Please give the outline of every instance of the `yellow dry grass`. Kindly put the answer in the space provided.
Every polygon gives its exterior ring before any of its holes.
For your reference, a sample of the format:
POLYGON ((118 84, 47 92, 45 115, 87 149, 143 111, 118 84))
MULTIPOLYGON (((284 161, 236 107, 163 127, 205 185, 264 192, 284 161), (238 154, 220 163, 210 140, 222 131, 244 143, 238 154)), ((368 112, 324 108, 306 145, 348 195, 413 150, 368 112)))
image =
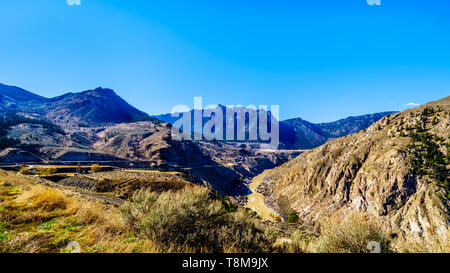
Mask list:
POLYGON ((138 240, 125 227, 122 222, 117 208, 105 205, 95 200, 88 200, 69 192, 64 192, 58 189, 44 186, 26 178, 21 177, 9 172, 0 171, 0 252, 19 252, 23 253, 36 252, 67 252, 67 245, 71 242, 78 242, 81 246, 81 252, 158 252, 150 240, 138 240))
POLYGON ((420 240, 416 238, 407 238, 401 242, 396 245, 396 250, 403 253, 450 253, 450 231, 447 231, 447 234, 444 236, 435 236, 426 240, 420 240))
MULTIPOLYGON (((82 252, 95 253, 121 253, 190 252, 188 248, 175 244, 164 248, 150 239, 137 235, 125 225, 121 218, 118 208, 102 203, 95 199, 89 199, 69 190, 44 186, 28 178, 0 170, 0 252, 18 252, 22 253, 43 252, 67 252, 67 245, 71 242, 79 242, 82 252)), ((264 233, 268 243, 273 244, 273 250, 283 252, 368 252, 367 244, 372 241, 381 242, 383 252, 391 251, 389 240, 374 218, 360 214, 345 217, 335 216, 323 221, 319 236, 315 231, 309 232, 306 228, 298 226, 290 235, 281 234, 275 223, 273 229, 267 227, 264 233)), ((406 252, 447 252, 450 248, 448 241, 419 241, 408 240, 402 244, 397 244, 393 251, 406 252)), ((202 246, 197 246, 192 252, 202 251, 202 246)), ((167 199, 165 203, 170 204, 172 196, 167 195, 167 199)), ((235 252, 233 248, 223 250, 227 252, 235 252)), ((258 184, 252 184, 252 190, 255 190, 258 184)), ((270 214, 266 215, 271 218, 270 214)))

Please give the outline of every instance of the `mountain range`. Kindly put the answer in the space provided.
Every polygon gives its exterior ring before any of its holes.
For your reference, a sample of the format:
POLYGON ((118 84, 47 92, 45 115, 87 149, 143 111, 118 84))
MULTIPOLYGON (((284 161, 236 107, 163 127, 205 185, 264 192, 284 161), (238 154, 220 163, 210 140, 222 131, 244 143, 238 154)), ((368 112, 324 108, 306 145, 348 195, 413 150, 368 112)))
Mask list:
POLYGON ((91 127, 109 125, 127 122, 142 121, 150 121, 155 120, 147 114, 137 109, 130 105, 112 90, 99 87, 95 89, 77 93, 69 93, 53 98, 46 98, 17 87, 0 84, 0 111, 5 111, 10 110, 25 113, 33 116, 37 118, 43 118, 56 124, 62 127, 91 127))
POLYGON ((69 93, 53 98, 46 98, 17 87, 0 85, 0 112, 5 116, 1 139, 0 163, 45 162, 95 162, 99 161, 120 162, 113 164, 126 165, 132 163, 136 166, 148 168, 180 168, 189 172, 196 180, 209 185, 222 192, 231 192, 234 182, 253 177, 266 169, 275 167, 302 153, 297 149, 314 148, 334 138, 366 128, 373 122, 390 113, 383 113, 349 118, 332 123, 313 124, 301 119, 296 119, 280 122, 281 148, 293 150, 268 153, 260 152, 258 143, 240 142, 196 141, 181 140, 171 137, 172 120, 166 115, 152 117, 130 105, 110 89, 99 88, 77 93, 69 93))
MULTIPOLYGON (((99 87, 95 89, 77 93, 69 93, 53 98, 46 98, 17 87, 0 84, 0 112, 15 111, 37 118, 44 119, 64 128, 96 127, 140 121, 154 121, 158 120, 172 124, 178 119, 168 114, 151 116, 133 107, 116 94, 113 90, 99 87)), ((306 121, 300 118, 291 119, 279 122, 281 149, 310 149, 321 145, 332 139, 337 138, 363 130, 386 115, 394 114, 394 112, 379 113, 346 118, 334 122, 317 124, 306 121)), ((203 118, 203 125, 207 122, 209 118, 203 118)), ((226 113, 226 108, 220 104, 221 109, 226 113)), ((192 124, 192 132, 195 126, 192 124)), ((272 113, 268 112, 269 118, 272 113)), ((191 113, 193 116, 194 109, 191 113)))
MULTIPOLYGON (((330 140, 351 134, 364 129, 385 116, 391 115, 398 112, 390 111, 392 112, 385 112, 351 117, 328 123, 319 123, 315 124, 299 118, 290 119, 279 122, 280 149, 287 149, 291 150, 300 149, 309 149, 317 147, 325 143, 330 140)), ((155 118, 173 125, 177 121, 178 117, 172 117, 171 114, 155 115, 155 118)), ((199 111, 199 115, 202 116, 205 110, 191 110, 188 114, 191 116, 191 126, 190 130, 196 133, 200 133, 194 127, 194 112, 199 111)), ((232 110, 236 112, 245 111, 252 114, 258 118, 261 110, 255 110, 239 107, 232 110)), ((226 107, 219 104, 218 108, 221 108, 222 118, 224 122, 224 140, 226 135, 226 107)), ((248 121, 250 114, 247 114, 246 123, 246 139, 249 140, 248 131, 249 123, 248 121)), ((267 116, 268 121, 275 119, 269 110, 267 116)), ((211 118, 202 118, 203 125, 211 118)), ((237 127, 235 123, 234 130, 236 136, 237 127)), ((261 142, 258 133, 258 141, 261 142)), ((258 130, 260 126, 256 126, 258 130)), ((271 123, 269 122, 269 129, 271 123)))

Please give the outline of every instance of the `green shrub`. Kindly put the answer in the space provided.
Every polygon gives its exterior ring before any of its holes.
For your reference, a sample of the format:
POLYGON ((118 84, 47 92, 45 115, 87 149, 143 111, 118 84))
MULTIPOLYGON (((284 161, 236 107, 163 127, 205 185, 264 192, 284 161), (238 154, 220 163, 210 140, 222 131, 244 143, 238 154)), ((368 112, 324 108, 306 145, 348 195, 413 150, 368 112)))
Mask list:
POLYGON ((286 221, 286 222, 291 223, 298 223, 299 219, 299 215, 298 215, 297 211, 294 211, 290 212, 286 221))

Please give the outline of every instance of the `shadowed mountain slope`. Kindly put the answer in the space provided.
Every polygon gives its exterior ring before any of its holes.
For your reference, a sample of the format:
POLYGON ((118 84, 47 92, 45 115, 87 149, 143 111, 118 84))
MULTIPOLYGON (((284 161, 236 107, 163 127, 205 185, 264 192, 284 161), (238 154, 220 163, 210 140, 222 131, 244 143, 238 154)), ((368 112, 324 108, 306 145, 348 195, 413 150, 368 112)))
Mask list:
POLYGON ((0 111, 16 111, 28 115, 32 115, 37 118, 48 120, 63 127, 88 127, 109 125, 127 122, 132 122, 145 120, 149 121, 156 120, 145 113, 133 107, 120 97, 112 90, 99 87, 95 89, 77 93, 69 93, 53 98, 45 98, 34 94, 18 87, 4 85, 0 84, 0 111))
MULTIPOLYGON (((315 124, 299 118, 291 119, 279 122, 280 149, 309 149, 317 147, 332 139, 337 138, 363 130, 386 115, 390 115, 397 112, 383 112, 380 113, 350 117, 333 122, 315 124)), ((174 117, 170 114, 162 114, 154 117, 162 121, 173 124, 180 118, 174 117)), ((191 131, 200 132, 194 129, 194 112, 198 111, 199 115, 203 114, 205 110, 192 110, 189 112, 191 119, 191 131)), ((255 116, 259 116, 259 110, 253 110, 240 107, 234 110, 253 112, 255 116)), ((219 106, 223 114, 224 127, 225 129, 227 107, 220 105, 219 106)), ((246 137, 248 140, 249 115, 248 113, 245 123, 247 133, 246 137)), ((202 118, 203 126, 212 118, 202 118)), ((237 123, 235 120, 234 131, 237 132, 237 123)), ((267 112, 268 120, 270 120, 271 113, 267 112)), ((224 134, 224 139, 226 135, 226 128, 224 134)), ((258 142, 260 142, 258 134, 258 142)), ((257 129, 260 129, 258 124, 257 129)))

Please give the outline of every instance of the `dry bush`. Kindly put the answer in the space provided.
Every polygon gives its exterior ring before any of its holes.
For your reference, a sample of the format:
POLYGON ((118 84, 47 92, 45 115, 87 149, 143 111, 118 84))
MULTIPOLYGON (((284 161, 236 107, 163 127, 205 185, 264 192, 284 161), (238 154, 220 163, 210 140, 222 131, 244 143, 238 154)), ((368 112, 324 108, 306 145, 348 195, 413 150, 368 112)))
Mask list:
POLYGON ((204 187, 188 186, 183 190, 174 192, 173 191, 165 192, 159 195, 153 192, 142 190, 134 194, 131 202, 124 204, 120 209, 122 217, 127 225, 131 228, 140 236, 152 240, 161 252, 260 252, 266 250, 269 243, 262 232, 256 229, 245 212, 227 213, 220 201, 212 199, 210 190, 204 187))
POLYGON ((273 242, 267 238, 261 230, 255 227, 254 221, 249 216, 247 212, 239 209, 237 212, 228 214, 224 225, 222 225, 219 231, 219 239, 217 242, 218 246, 223 245, 223 249, 218 250, 230 253, 254 252, 258 253, 265 252, 271 252, 273 242))
POLYGON ((84 204, 76 204, 70 208, 76 212, 73 214, 85 224, 92 224, 98 222, 102 222, 104 219, 104 213, 101 208, 99 208, 90 202, 88 202, 84 204))
POLYGON ((49 189, 38 187, 33 187, 34 190, 31 195, 28 199, 30 203, 30 205, 36 208, 40 208, 46 211, 52 211, 58 209, 66 209, 68 204, 68 200, 61 192, 49 189))
POLYGON ((438 235, 432 236, 425 238, 416 238, 418 237, 411 238, 407 238, 401 242, 396 244, 396 250, 402 253, 450 253, 450 231, 447 231, 447 233, 440 236, 438 235))
POLYGON ((274 245, 278 252, 287 253, 305 253, 310 252, 310 246, 311 242, 315 239, 315 233, 304 231, 306 230, 296 229, 288 238, 278 237, 274 245))
POLYGON ((0 170, 0 185, 5 186, 13 186, 22 188, 26 188, 35 183, 33 183, 22 177, 13 174, 13 173, 0 170))
POLYGON ((368 246, 370 242, 375 242, 380 244, 382 254, 383 253, 391 252, 389 238, 383 232, 379 224, 375 222, 372 218, 357 214, 354 214, 342 220, 338 217, 334 218, 330 218, 321 235, 313 244, 312 248, 313 252, 330 253, 368 253, 372 251, 368 246))

